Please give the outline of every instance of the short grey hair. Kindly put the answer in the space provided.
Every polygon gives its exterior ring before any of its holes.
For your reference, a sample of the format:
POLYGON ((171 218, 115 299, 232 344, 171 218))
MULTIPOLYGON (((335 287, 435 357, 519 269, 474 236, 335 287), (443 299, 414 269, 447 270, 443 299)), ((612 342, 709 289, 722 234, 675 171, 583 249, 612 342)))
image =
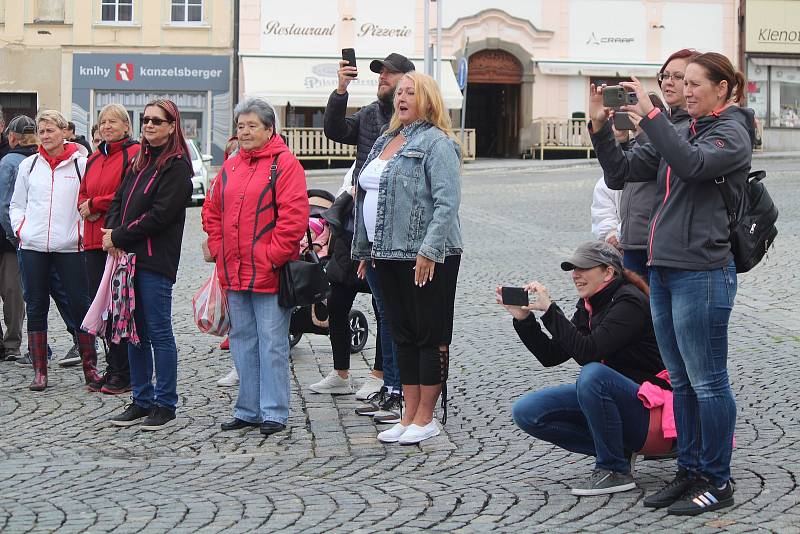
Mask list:
POLYGON ((266 128, 273 127, 276 132, 278 131, 278 124, 277 115, 273 106, 268 102, 262 98, 256 97, 248 97, 241 101, 235 106, 234 113, 234 123, 238 123, 239 116, 243 114, 254 113, 266 128))

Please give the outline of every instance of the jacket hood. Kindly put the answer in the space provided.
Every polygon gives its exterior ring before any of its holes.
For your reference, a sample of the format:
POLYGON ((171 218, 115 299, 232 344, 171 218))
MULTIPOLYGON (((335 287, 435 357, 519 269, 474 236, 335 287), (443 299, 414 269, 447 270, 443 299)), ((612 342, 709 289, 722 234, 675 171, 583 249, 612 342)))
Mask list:
POLYGON ((48 154, 44 147, 40 145, 38 148, 39 155, 50 165, 51 169, 55 169, 61 162, 70 160, 76 157, 85 157, 87 153, 86 149, 77 143, 68 142, 64 144, 64 151, 58 156, 54 157, 48 154))
POLYGON ((98 148, 98 152, 100 152, 107 156, 128 147, 139 144, 139 142, 130 138, 126 136, 123 139, 109 143, 105 141, 101 142, 98 148))
POLYGON ((19 154, 27 157, 33 155, 37 153, 38 149, 37 145, 18 145, 8 152, 10 153, 19 154))
POLYGON ((251 159, 272 158, 276 155, 285 152, 289 152, 288 147, 281 136, 275 133, 270 140, 260 149, 249 151, 242 149, 239 150, 236 155, 245 163, 249 163, 251 159))
POLYGON ((700 133, 717 121, 737 121, 744 127, 750 137, 751 147, 755 144, 756 131, 755 122, 755 114, 753 110, 749 108, 744 108, 737 105, 731 105, 718 112, 714 112, 693 121, 692 125, 694 136, 700 133))

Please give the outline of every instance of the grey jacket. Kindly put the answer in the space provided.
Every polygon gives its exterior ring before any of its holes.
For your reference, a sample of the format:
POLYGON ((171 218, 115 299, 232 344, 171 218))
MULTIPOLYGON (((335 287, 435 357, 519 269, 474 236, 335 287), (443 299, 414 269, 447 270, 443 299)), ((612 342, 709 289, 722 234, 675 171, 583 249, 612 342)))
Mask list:
POLYGON ((374 259, 414 260, 418 254, 442 264, 447 256, 462 254, 463 247, 460 229, 459 211, 461 191, 460 168, 460 150, 457 143, 441 130, 426 122, 418 121, 397 132, 388 132, 377 139, 364 165, 380 155, 386 144, 401 131, 407 140, 385 166, 380 180, 374 242, 370 243, 367 237, 362 211, 365 192, 361 187, 357 189, 355 213, 355 231, 351 256, 358 260, 374 259))
POLYGON ((605 175, 612 180, 637 181, 657 181, 659 204, 649 222, 648 265, 698 271, 721 268, 732 261, 727 210, 715 180, 724 176, 736 199, 741 197, 750 167, 755 133, 753 110, 731 106, 718 113, 713 113, 693 121, 688 128, 677 132, 664 113, 654 112, 639 123, 651 141, 626 153, 615 142, 608 122, 600 131, 592 132, 592 141, 605 175))
POLYGON ((377 100, 364 107, 349 117, 345 117, 349 94, 340 95, 334 90, 330 96, 324 114, 324 134, 330 139, 337 142, 350 145, 356 145, 356 163, 353 174, 354 181, 356 180, 375 141, 388 125, 393 113, 393 106, 391 102, 384 102, 377 100))
MULTIPOLYGON (((648 227, 651 215, 657 206, 659 197, 657 183, 653 181, 649 182, 626 182, 605 176, 605 183, 612 190, 622 190, 619 205, 619 211, 621 223, 619 240, 621 248, 625 250, 643 250, 647 248, 648 236, 648 227)), ((689 127, 690 117, 687 111, 679 108, 674 108, 670 114, 669 119, 678 130, 689 127)), ((645 144, 650 141, 645 134, 639 134, 630 147, 625 147, 625 151, 639 144, 645 144)))

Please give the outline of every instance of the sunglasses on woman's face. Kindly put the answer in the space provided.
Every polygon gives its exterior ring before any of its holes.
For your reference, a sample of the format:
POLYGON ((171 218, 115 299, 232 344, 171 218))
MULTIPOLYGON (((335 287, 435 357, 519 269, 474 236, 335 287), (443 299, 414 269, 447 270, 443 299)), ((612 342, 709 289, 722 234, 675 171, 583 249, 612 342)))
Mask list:
POLYGON ((141 120, 141 124, 145 125, 151 122, 156 126, 160 126, 164 123, 168 123, 173 122, 168 119, 163 119, 156 117, 152 117, 144 116, 141 120))

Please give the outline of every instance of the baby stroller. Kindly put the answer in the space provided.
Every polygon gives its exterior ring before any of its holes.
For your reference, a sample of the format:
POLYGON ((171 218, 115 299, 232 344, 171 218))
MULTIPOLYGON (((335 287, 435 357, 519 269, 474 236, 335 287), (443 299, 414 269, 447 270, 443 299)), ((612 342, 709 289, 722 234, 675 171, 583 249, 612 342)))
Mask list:
MULTIPOLYGON (((327 302, 323 301, 314 305, 302 307, 297 307, 293 310, 290 321, 289 336, 290 347, 296 346, 305 332, 329 336, 327 302)), ((308 194, 310 209, 310 218, 309 225, 312 230, 313 245, 317 251, 323 266, 327 265, 327 244, 329 233, 321 218, 321 213, 327 209, 333 204, 335 198, 329 191, 318 189, 309 189, 308 194)), ((366 344, 369 334, 367 318, 360 310, 352 309, 349 314, 350 338, 350 353, 360 352, 366 344)), ((300 244, 305 248, 307 238, 300 244)))

